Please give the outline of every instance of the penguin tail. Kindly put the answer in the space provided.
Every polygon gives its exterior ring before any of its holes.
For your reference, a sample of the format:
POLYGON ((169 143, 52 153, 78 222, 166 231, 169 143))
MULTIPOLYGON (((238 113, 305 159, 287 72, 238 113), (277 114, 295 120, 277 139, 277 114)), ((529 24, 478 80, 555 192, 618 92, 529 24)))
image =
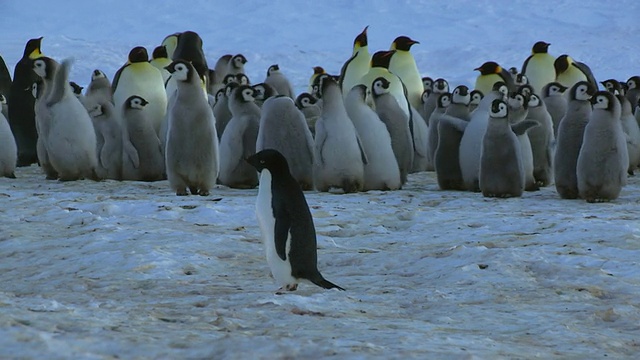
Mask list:
POLYGON ((330 289, 335 288, 342 291, 346 291, 347 290, 325 279, 320 275, 320 276, 316 278, 310 279, 310 281, 316 285, 321 287, 325 289, 330 289))

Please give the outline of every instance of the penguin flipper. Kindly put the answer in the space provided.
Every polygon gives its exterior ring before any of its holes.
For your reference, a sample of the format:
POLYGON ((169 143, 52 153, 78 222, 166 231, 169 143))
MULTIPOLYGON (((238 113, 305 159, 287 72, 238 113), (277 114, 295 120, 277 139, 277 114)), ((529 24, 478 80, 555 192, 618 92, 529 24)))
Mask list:
POLYGON ((291 219, 288 212, 283 208, 278 209, 274 207, 275 226, 274 233, 274 240, 276 251, 278 255, 283 261, 287 259, 286 248, 287 241, 290 237, 291 223, 291 219))
POLYGON ((516 90, 515 82, 514 82, 513 78, 509 72, 503 68, 502 67, 502 72, 501 70, 500 76, 503 80, 507 86, 509 90, 509 92, 515 92, 516 90))
POLYGON ((576 62, 575 60, 572 64, 572 65, 579 69, 582 73, 584 73, 587 78, 587 81, 597 89, 598 89, 598 84, 590 68, 585 64, 581 62, 576 62))
POLYGON ((364 165, 368 165, 368 158, 365 151, 360 138, 358 134, 356 132, 356 138, 357 142, 360 152, 362 161, 364 165))
POLYGON ((53 87, 49 93, 46 105, 51 106, 61 101, 64 96, 69 85, 67 80, 69 75, 71 65, 73 61, 69 58, 62 61, 55 74, 53 82, 53 87))
POLYGON ((323 151, 324 146, 327 139, 327 135, 325 130, 321 121, 317 121, 316 124, 316 139, 315 137, 316 146, 318 147, 318 151, 319 159, 315 159, 321 163, 319 164, 324 164, 323 151))
POLYGON ((130 141, 129 139, 125 139, 123 142, 123 150, 124 152, 132 163, 135 169, 139 168, 140 163, 139 162, 139 155, 137 150, 130 141))
POLYGON ((114 93, 117 88, 118 83, 122 72, 127 65, 128 67, 128 64, 127 64, 118 69, 115 74, 111 85, 112 93, 114 93))
POLYGON ((443 126, 448 126, 462 133, 465 131, 467 126, 468 126, 469 122, 456 117, 444 114, 442 114, 438 124, 438 127, 443 126), (444 124, 442 125, 439 124, 444 124))
MULTIPOLYGON (((347 68, 350 63, 354 59, 355 59, 358 54, 357 52, 351 56, 343 65, 340 71, 340 73, 338 83, 338 84, 341 90, 342 88, 347 68)), ((351 90, 352 89, 346 89, 347 92, 351 90)))
POLYGON ((423 133, 419 131, 414 122, 422 121, 424 124, 424 120, 415 108, 411 107, 411 115, 412 113, 411 122, 411 129, 414 145, 414 151, 418 154, 423 157, 427 157, 426 149, 428 148, 428 134, 423 133))
POLYGON ((526 74, 526 69, 529 61, 532 59, 533 55, 530 55, 524 62, 521 69, 520 73, 525 74, 526 74))
POLYGON ((534 120, 524 120, 512 125, 511 124, 511 128, 514 133, 519 136, 525 134, 529 129, 540 125, 539 124, 538 122, 534 120))

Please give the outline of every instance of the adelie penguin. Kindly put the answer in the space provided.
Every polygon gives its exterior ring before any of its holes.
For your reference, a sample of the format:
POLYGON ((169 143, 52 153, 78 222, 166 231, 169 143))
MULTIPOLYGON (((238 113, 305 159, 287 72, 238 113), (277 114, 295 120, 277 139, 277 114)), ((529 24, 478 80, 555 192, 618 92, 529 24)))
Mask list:
POLYGON ((260 182, 256 204, 256 213, 264 244, 267 261, 274 279, 281 287, 278 293, 284 290, 295 291, 302 280, 307 280, 320 287, 327 289, 335 288, 344 291, 345 289, 325 279, 317 268, 317 242, 313 219, 303 192, 295 178, 291 175, 286 158, 276 150, 266 149, 246 159, 260 174, 260 182))
POLYGON ((41 49, 42 36, 41 38, 30 39, 26 44, 23 55, 16 65, 14 71, 13 80, 8 97, 10 102, 9 111, 9 123, 17 144, 18 150, 18 155, 17 166, 26 166, 38 162, 36 147, 38 136, 35 123, 34 105, 35 101, 31 91, 32 86, 39 77, 32 70, 33 60, 43 56, 41 49))

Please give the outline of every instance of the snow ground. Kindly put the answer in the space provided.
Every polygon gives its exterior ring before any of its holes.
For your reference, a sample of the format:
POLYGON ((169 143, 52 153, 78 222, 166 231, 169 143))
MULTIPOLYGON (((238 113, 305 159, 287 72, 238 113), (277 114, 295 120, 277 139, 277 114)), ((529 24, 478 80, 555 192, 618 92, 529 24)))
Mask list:
MULTIPOLYGON (((175 197, 166 182, 149 183, 104 181, 63 183, 46 181, 37 166, 17 170, 18 179, 0 179, 0 358, 103 359, 128 358, 413 358, 484 359, 507 358, 636 358, 640 352, 640 226, 639 219, 640 179, 633 177, 616 202, 600 204, 561 200, 552 187, 514 199, 486 199, 475 193, 438 191, 433 173, 414 174, 403 191, 343 195, 307 193, 319 236, 319 267, 325 276, 348 291, 326 291, 304 283, 295 293, 278 296, 267 266, 254 213, 256 190, 215 189, 210 197, 175 197)), ((1 3, 0 51, 12 72, 27 39, 44 35, 43 52, 55 58, 75 57, 72 79, 86 86, 95 67, 112 76, 135 44, 152 48, 170 33, 191 29, 201 33, 211 65, 221 54, 242 52, 250 60, 246 67, 254 83, 263 80, 268 66, 278 62, 299 93, 304 90, 314 65, 335 73, 350 54, 353 37, 369 24, 370 50, 386 49, 396 36, 406 34, 422 42, 412 50, 424 75, 447 78, 452 85, 473 84, 475 67, 490 59, 507 66, 520 66, 536 40, 550 41, 552 54, 568 53, 591 66, 598 80, 613 78, 625 79, 640 72, 637 23, 640 4, 627 0, 606 5, 593 1, 396 1, 327 1, 311 4, 281 0, 264 3, 193 0, 182 2, 70 1, 60 2, 33 0, 1 3)))

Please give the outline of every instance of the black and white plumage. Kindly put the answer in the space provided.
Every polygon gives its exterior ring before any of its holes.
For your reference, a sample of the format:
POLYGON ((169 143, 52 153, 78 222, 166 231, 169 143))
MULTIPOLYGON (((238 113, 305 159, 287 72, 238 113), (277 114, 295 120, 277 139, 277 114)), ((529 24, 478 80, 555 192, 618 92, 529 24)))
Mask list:
POLYGON ((284 95, 291 98, 292 100, 295 99, 295 92, 291 83, 285 75, 281 72, 278 64, 274 64, 269 67, 267 73, 264 83, 269 85, 273 87, 277 92, 277 94, 284 95))
POLYGON ((287 161, 283 155, 274 149, 264 149, 246 160, 260 172, 260 183, 256 205, 256 213, 265 247, 267 260, 273 276, 282 290, 295 291, 301 279, 307 280, 323 288, 328 289, 336 288, 341 290, 345 289, 325 279, 317 268, 317 245, 315 229, 312 216, 303 192, 298 183, 290 173, 287 161))

